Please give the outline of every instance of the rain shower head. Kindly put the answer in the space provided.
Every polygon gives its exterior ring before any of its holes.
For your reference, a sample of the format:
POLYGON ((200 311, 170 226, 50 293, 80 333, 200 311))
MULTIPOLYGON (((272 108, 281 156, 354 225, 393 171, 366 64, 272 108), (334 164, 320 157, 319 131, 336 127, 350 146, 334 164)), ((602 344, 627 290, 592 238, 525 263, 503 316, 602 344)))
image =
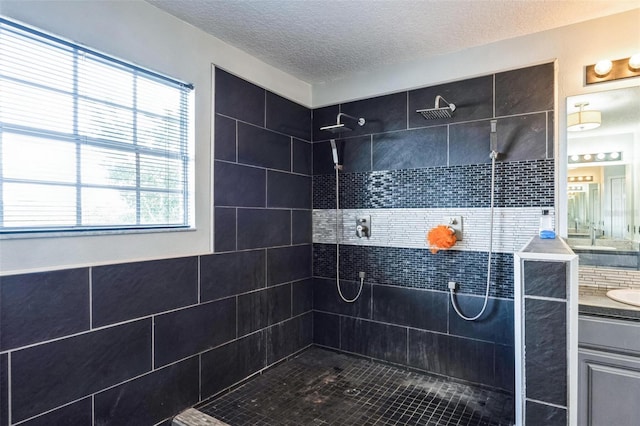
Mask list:
POLYGON ((347 117, 351 119, 360 126, 363 126, 365 123, 365 119, 361 117, 362 118, 357 118, 344 113, 339 113, 336 118, 336 124, 329 125, 320 128, 321 131, 328 131, 332 133, 337 133, 345 131, 351 131, 354 129, 348 126, 344 123, 341 122, 341 117, 347 117))
POLYGON ((456 110, 456 106, 454 104, 447 101, 441 96, 437 94, 435 102, 434 108, 428 109, 424 109, 416 110, 417 113, 421 114, 424 118, 428 120, 446 118, 452 118, 452 113, 456 110), (449 105, 440 108, 440 100, 449 105))

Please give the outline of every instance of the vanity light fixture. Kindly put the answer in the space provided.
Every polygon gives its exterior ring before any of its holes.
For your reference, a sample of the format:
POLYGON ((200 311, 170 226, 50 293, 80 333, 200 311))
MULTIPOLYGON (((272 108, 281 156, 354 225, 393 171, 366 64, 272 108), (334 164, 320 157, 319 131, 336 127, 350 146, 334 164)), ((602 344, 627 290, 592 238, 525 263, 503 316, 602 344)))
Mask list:
POLYGON ((589 102, 581 102, 574 105, 578 107, 580 111, 567 115, 567 131, 582 131, 595 129, 601 125, 601 112, 593 110, 585 111, 584 107, 588 106, 589 102))
POLYGON ((636 77, 640 76, 640 53, 638 53, 626 58, 614 60, 603 59, 592 65, 587 65, 585 69, 585 81, 587 85, 591 84, 604 82, 627 78, 636 77))
POLYGON ((593 182, 593 176, 569 176, 568 178, 568 182, 574 183, 579 182, 593 182))
POLYGON ((603 152, 595 153, 579 154, 581 155, 574 154, 568 157, 568 164, 587 163, 595 163, 613 161, 618 161, 622 160, 622 152, 615 151, 613 152, 603 152))

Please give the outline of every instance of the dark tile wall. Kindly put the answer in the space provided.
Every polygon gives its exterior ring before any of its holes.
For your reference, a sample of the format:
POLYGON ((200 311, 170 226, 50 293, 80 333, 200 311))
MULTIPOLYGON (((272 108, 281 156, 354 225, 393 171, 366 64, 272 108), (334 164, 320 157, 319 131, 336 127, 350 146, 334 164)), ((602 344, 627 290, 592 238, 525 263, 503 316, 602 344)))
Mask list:
POLYGON ((0 277, 0 425, 115 425, 155 425, 312 344, 313 324, 311 218, 311 111, 218 69, 216 73, 215 160, 215 254, 0 277))
MULTIPOLYGON (((329 138, 336 138, 343 169, 340 175, 340 207, 347 209, 403 208, 488 208, 490 200, 490 120, 496 119, 499 160, 496 166, 496 207, 518 207, 554 206, 553 114, 554 110, 554 65, 551 63, 313 110, 313 208, 318 209, 335 209, 335 180, 329 138), (365 126, 336 135, 321 131, 320 127, 333 123, 339 111, 368 120, 365 126), (450 119, 426 120, 414 110, 433 107, 438 94, 458 108, 450 119)), ((340 276, 344 294, 351 298, 358 290, 358 271, 365 271, 367 275, 361 298, 352 305, 341 301, 337 293, 335 264, 336 246, 331 244, 314 244, 314 343, 512 391, 514 387, 514 350, 513 253, 495 253, 492 260, 490 297, 486 312, 478 322, 464 321, 456 315, 449 300, 447 282, 451 280, 464 283, 457 296, 459 307, 466 315, 475 315, 482 307, 485 288, 487 253, 449 250, 434 256, 424 249, 340 245, 340 276)))

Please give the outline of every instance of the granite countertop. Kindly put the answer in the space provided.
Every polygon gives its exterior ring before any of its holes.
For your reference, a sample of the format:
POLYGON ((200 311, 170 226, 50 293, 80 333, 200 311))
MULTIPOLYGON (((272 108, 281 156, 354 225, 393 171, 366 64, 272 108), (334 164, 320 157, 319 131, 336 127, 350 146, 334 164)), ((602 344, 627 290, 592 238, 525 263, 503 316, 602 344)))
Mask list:
POLYGON ((607 289, 585 289, 581 287, 579 291, 579 314, 602 316, 613 318, 636 320, 640 320, 640 307, 615 301, 606 296, 607 289))

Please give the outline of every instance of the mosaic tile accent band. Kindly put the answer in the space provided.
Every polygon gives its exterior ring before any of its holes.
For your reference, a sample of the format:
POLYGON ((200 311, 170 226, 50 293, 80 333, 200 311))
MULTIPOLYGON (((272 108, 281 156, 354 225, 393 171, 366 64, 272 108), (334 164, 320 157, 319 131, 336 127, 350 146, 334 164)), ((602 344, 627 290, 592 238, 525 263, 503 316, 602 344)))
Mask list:
MULTIPOLYGON (((346 209, 338 211, 338 220, 341 225, 340 244, 394 247, 429 248, 425 238, 430 229, 440 224, 446 224, 445 219, 450 216, 461 216, 463 224, 463 239, 455 244, 454 250, 473 251, 488 251, 489 242, 490 208, 407 209, 346 209), (360 238, 355 235, 356 217, 365 215, 371 216, 371 238, 360 238)), ((493 252, 512 253, 519 250, 533 237, 537 234, 541 207, 532 207, 528 208, 494 208, 494 225, 493 252)), ((313 210, 313 243, 336 244, 336 215, 335 210, 313 210)), ((553 214, 554 208, 545 207, 553 214)))
POLYGON ((633 270, 611 269, 597 267, 579 266, 579 285, 582 287, 587 287, 606 290, 620 288, 636 288, 640 289, 640 271, 633 270))
MULTIPOLYGON (((448 291, 447 286, 448 281, 455 281, 459 283, 461 293, 484 295, 486 280, 488 253, 468 251, 442 251, 434 255, 428 250, 421 249, 344 245, 340 245, 340 271, 341 279, 357 281, 359 271, 365 271, 367 275, 366 282, 370 284, 381 284, 444 291, 448 291)), ((490 296, 513 299, 514 282, 513 255, 506 253, 494 253, 492 261, 492 272, 490 296)), ((314 277, 336 278, 335 266, 336 244, 313 244, 313 263, 314 277)))
MULTIPOLYGON (((490 207, 490 186, 491 164, 475 164, 471 165, 434 167, 417 169, 346 173, 340 175, 340 207, 347 209, 382 208, 439 208, 462 207, 467 208, 490 207)), ((550 206, 554 205, 554 159, 496 163, 496 180, 495 203, 496 207, 521 207, 550 206)), ((335 174, 313 176, 313 209, 328 209, 335 208, 335 174)))

